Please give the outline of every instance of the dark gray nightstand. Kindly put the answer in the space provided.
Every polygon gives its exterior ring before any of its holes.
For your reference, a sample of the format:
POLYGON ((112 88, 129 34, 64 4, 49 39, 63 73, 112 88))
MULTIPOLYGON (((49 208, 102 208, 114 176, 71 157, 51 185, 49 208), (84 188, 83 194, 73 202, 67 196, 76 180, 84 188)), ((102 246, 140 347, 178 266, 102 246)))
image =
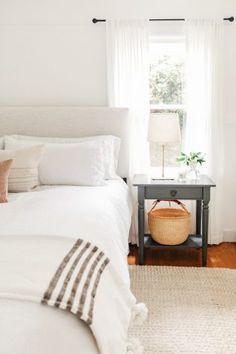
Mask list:
POLYGON ((138 187, 138 216, 139 238, 139 264, 144 264, 144 252, 145 248, 165 249, 170 248, 202 248, 202 265, 207 266, 208 225, 209 206, 210 198, 210 188, 215 186, 214 182, 206 176, 201 176, 198 181, 187 181, 181 182, 177 180, 153 180, 149 177, 145 175, 136 175, 134 178, 133 185, 138 187), (188 239, 183 244, 175 246, 167 246, 159 244, 152 240, 149 234, 144 234, 144 232, 145 199, 176 200, 174 199, 189 200, 196 200, 196 235, 189 235, 188 239))

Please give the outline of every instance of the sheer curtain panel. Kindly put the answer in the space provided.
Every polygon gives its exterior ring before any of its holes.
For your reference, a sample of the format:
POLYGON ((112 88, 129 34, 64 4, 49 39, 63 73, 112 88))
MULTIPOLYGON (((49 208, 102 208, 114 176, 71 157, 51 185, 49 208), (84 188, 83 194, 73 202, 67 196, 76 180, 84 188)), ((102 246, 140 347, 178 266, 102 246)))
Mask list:
POLYGON ((200 151, 206 154, 206 163, 203 172, 207 173, 217 185, 212 191, 210 207, 209 243, 217 244, 223 241, 223 216, 224 208, 222 205, 222 201, 224 150, 223 137, 222 96, 222 81, 221 77, 222 71, 221 59, 222 37, 222 21, 210 20, 187 20, 185 24, 186 40, 186 102, 187 110, 186 133, 185 139, 186 143, 186 151, 200 151))
MULTIPOLYGON (((149 113, 149 39, 149 22, 147 18, 146 20, 107 20, 106 24, 107 42, 107 69, 108 91, 108 101, 110 106, 115 107, 128 107, 130 111, 131 124, 130 151, 130 183, 132 183, 132 178, 135 173, 147 173, 149 168, 149 148, 147 140, 147 136, 149 113)), ((137 201, 136 192, 132 189, 134 210, 130 241, 135 244, 137 240, 137 201)))

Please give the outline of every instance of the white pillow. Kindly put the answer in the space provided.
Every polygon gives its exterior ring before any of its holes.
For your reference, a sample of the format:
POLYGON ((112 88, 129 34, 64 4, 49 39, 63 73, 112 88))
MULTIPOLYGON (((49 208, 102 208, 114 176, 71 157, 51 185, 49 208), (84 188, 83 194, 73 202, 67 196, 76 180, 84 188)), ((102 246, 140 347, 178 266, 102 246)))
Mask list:
POLYGON ((12 135, 11 137, 7 136, 3 139, 5 139, 5 146, 12 146, 13 141, 8 139, 13 139, 23 141, 33 141, 39 143, 46 143, 46 148, 48 143, 75 143, 85 141, 95 141, 100 142, 103 146, 103 153, 105 172, 105 179, 115 179, 118 177, 116 172, 117 170, 119 159, 120 147, 121 139, 117 137, 110 135, 104 135, 87 137, 77 138, 68 138, 46 137, 39 137, 19 135, 12 135))
POLYGON ((82 142, 75 144, 48 144, 46 152, 39 166, 39 176, 41 184, 52 185, 73 185, 96 186, 104 185, 104 168, 101 145, 99 145, 95 142, 82 142))
POLYGON ((30 190, 38 186, 38 166, 44 150, 44 146, 42 144, 37 146, 33 146, 28 148, 16 150, 0 150, 0 162, 9 159, 13 159, 8 181, 8 190, 11 192, 25 192, 30 190))

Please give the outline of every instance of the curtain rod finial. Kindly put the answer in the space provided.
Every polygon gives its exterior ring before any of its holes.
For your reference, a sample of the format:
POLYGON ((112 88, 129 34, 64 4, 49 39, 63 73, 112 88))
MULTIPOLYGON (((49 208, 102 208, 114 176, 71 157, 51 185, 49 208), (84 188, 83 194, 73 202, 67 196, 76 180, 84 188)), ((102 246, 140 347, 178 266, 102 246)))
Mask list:
POLYGON ((234 22, 235 18, 232 16, 230 17, 224 18, 225 21, 234 22))

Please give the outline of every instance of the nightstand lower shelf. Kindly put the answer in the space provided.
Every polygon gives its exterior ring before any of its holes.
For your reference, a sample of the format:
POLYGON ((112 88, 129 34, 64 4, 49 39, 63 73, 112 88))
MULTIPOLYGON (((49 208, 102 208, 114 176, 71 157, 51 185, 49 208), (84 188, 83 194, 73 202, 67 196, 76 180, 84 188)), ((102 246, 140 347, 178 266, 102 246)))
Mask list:
POLYGON ((178 245, 163 245, 156 242, 152 239, 150 234, 145 234, 144 239, 144 247, 147 248, 157 249, 161 249, 188 248, 202 248, 202 236, 200 235, 189 235, 188 239, 183 243, 178 245))

